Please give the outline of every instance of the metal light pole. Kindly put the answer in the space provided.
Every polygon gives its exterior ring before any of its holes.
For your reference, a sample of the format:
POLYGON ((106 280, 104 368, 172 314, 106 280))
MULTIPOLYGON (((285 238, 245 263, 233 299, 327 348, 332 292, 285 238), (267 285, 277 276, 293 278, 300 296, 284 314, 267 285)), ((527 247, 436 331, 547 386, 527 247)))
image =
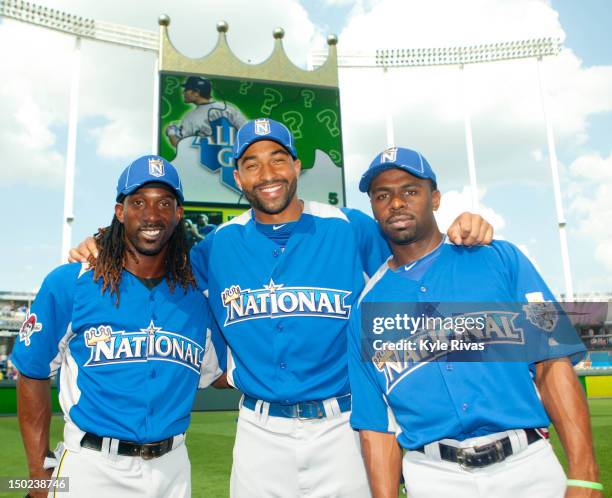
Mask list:
POLYGON ((71 241, 72 223, 74 219, 74 185, 76 154, 77 133, 78 123, 78 101, 80 74, 80 58, 81 38, 76 35, 73 55, 71 84, 70 89, 69 112, 67 144, 65 176, 64 199, 62 237, 62 260, 66 256, 71 245, 71 241))
POLYGON ((461 75, 461 89, 462 103, 464 118, 464 125, 466 149, 468 163, 468 167, 472 205, 472 211, 477 212, 479 207, 478 192, 476 173, 473 142, 471 120, 468 89, 466 80, 465 67, 462 63, 459 67, 461 75))
POLYGON ((573 302, 574 297, 573 284, 567 239, 566 228, 566 221, 563 208, 558 167, 558 163, 553 129, 548 112, 548 97, 545 88, 544 77, 542 65, 542 57, 537 58, 538 79, 543 112, 546 127, 548 152, 552 179, 561 250, 562 264, 566 290, 565 291, 565 301, 573 302))
POLYGON ((384 93, 386 133, 387 147, 390 148, 395 146, 393 118, 392 109, 393 109, 392 102, 390 76, 386 67, 383 68, 384 89, 384 93))
MULTIPOLYGON (((0 0, 0 15, 12 19, 76 36, 73 57, 70 93, 70 100, 65 175, 64 201, 62 235, 61 261, 64 261, 71 246, 72 223, 74 219, 74 188, 78 119, 78 104, 80 73, 80 50, 82 38, 158 53, 159 41, 158 33, 109 23, 101 22, 20 0, 0 0)), ((153 131, 154 135, 152 149, 156 151, 157 100, 153 108, 153 131)), ((157 59, 156 57, 155 72, 157 79, 157 59)))

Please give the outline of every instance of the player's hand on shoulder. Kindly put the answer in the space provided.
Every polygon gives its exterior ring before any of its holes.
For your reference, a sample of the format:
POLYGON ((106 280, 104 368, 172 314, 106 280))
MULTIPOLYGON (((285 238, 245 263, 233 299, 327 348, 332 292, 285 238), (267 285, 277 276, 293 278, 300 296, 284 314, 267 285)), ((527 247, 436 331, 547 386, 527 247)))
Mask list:
POLYGON ((494 231, 492 225, 485 220, 482 216, 473 213, 465 212, 456 218, 447 231, 448 238, 453 244, 466 246, 483 245, 487 245, 491 243, 493 239, 494 231))
POLYGON ((85 239, 77 246, 70 249, 68 261, 72 263, 77 262, 84 263, 88 262, 90 258, 97 259, 98 255, 98 251, 96 243, 94 237, 89 236, 85 239))

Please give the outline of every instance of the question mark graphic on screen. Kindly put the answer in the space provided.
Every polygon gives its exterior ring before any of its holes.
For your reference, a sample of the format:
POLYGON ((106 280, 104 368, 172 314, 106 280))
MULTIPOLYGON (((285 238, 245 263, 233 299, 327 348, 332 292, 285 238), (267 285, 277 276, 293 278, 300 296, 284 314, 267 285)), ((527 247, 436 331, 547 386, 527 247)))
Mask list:
POLYGON ((330 149, 328 152, 329 155, 332 160, 336 165, 340 165, 342 156, 341 156, 340 152, 334 149, 330 149))
POLYGON ((340 130, 338 127, 338 117, 335 111, 330 109, 326 109, 319 112, 316 116, 318 122, 325 124, 329 132, 332 137, 336 137, 340 135, 340 130))
POLYGON ((173 91, 180 86, 180 84, 179 80, 175 77, 169 77, 164 81, 166 82, 164 90, 165 95, 171 95, 175 92, 173 91))
POLYGON ((305 89, 300 92, 301 95, 304 99, 304 107, 306 108, 310 108, 312 107, 312 103, 315 99, 315 95, 314 91, 307 89, 305 89))
POLYGON ((295 111, 289 111, 282 114, 282 119, 290 130, 296 140, 302 138, 302 126, 304 121, 302 116, 299 112, 295 111))
POLYGON ((263 114, 269 116, 273 108, 278 106, 283 100, 282 94, 276 90, 271 88, 266 88, 263 93, 264 93, 265 97, 263 104, 260 110, 263 114))
POLYGON ((247 95, 250 89, 254 84, 254 82, 251 82, 246 81, 242 82, 239 88, 239 93, 242 95, 247 95))

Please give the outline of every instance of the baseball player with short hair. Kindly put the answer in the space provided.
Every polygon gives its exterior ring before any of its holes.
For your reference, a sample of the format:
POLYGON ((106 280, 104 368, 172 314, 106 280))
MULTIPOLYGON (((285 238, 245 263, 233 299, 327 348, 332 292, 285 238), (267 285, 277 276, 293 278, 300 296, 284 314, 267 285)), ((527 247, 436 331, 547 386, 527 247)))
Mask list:
POLYGON ((360 180, 360 190, 369 194, 373 212, 390 245, 392 254, 367 284, 349 321, 349 365, 353 405, 351 425, 360 431, 362 450, 374 498, 396 497, 403 458, 403 473, 409 498, 437 498, 442 496, 514 498, 523 496, 545 498, 602 496, 592 444, 590 422, 585 396, 567 356, 575 360, 586 350, 571 325, 559 312, 551 292, 526 257, 513 244, 496 240, 489 246, 469 248, 450 245, 439 231, 433 214, 441 202, 434 171, 422 155, 409 149, 393 148, 378 154, 360 180), (439 310, 454 309, 454 328, 458 317, 484 316, 481 326, 473 328, 468 337, 477 338, 458 349, 458 343, 436 356, 426 338, 438 338, 437 344, 444 344, 450 334, 441 333, 440 326, 422 325, 400 335, 383 336, 382 324, 398 332, 393 317, 385 315, 399 308, 388 303, 398 303, 415 318, 418 310, 427 310, 428 317, 449 317, 439 310), (569 481, 566 477, 547 439, 547 428, 552 420, 569 459, 569 481), (464 358, 458 350, 477 347, 477 352, 464 358))
POLYGON ((210 80, 204 77, 196 76, 191 76, 181 85, 184 89, 183 95, 185 104, 195 104, 195 108, 190 110, 182 119, 180 125, 172 124, 166 128, 166 134, 171 143, 175 148, 181 139, 192 136, 205 137, 211 137, 213 132, 211 123, 224 119, 237 130, 245 123, 246 119, 239 109, 233 105, 224 101, 216 101, 212 99, 212 84, 210 80))
MULTIPOLYGON (((370 493, 356 434, 349 425, 351 398, 348 380, 346 329, 351 310, 368 274, 372 274, 390 252, 375 221, 362 212, 299 199, 296 194, 301 165, 297 155, 294 138, 284 125, 271 119, 257 119, 248 122, 238 131, 233 151, 236 164, 234 178, 253 208, 220 226, 192 249, 191 259, 198 283, 208 296, 212 311, 228 345, 226 371, 229 383, 243 392, 233 457, 230 491, 231 497, 369 497, 370 493)), ((466 214, 449 230, 460 242, 462 234, 473 244, 491 237, 490 226, 479 217, 466 214)), ((96 251, 89 241, 78 248, 86 254, 96 251)), ((81 253, 73 250, 71 256, 78 259, 81 253)))
MULTIPOLYGON (((206 387, 221 374, 211 339, 209 307, 205 298, 196 288, 182 222, 183 190, 178 174, 172 165, 159 156, 143 156, 131 163, 119 177, 114 217, 110 227, 96 235, 100 255, 90 268, 85 264, 72 263, 58 267, 47 276, 33 304, 10 357, 20 373, 17 385, 19 419, 31 479, 48 478, 54 466, 53 477, 68 478, 68 496, 106 497, 111 496, 190 497, 190 466, 184 439, 197 386, 206 387), (59 371, 59 399, 65 419, 64 440, 50 460, 45 458, 49 450, 50 396, 49 378, 59 371)), ((30 496, 46 496, 46 492, 31 490, 30 496)))

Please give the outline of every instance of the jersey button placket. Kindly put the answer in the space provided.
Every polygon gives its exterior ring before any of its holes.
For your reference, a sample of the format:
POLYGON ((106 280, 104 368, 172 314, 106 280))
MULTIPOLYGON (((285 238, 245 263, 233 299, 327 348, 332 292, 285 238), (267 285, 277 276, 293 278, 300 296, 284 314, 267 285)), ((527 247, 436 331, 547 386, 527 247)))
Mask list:
MULTIPOLYGON (((145 414, 145 426, 147 434, 149 434, 153 426, 155 425, 153 421, 154 413, 154 408, 152 404, 152 395, 147 395, 148 403, 148 409, 145 414)), ((146 376, 148 383, 145 379, 146 390, 150 392, 154 390, 152 383, 155 382, 156 376, 156 372, 154 368, 155 362, 149 360, 147 354, 147 359, 146 366, 148 370, 148 380, 146 376)), ((151 290, 149 296, 149 321, 147 327, 154 325, 157 317, 155 312, 156 306, 156 294, 154 290, 151 290)), ((148 339, 151 343, 155 341, 155 335, 150 333, 148 339)))

